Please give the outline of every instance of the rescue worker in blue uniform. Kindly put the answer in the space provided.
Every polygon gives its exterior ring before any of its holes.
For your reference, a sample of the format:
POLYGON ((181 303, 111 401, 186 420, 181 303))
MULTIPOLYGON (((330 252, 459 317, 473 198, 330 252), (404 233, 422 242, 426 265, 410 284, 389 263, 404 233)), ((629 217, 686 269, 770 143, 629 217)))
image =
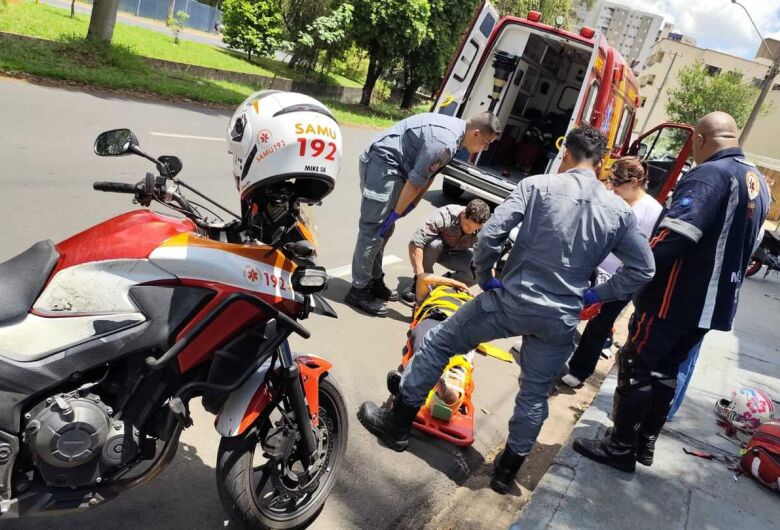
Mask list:
POLYGON ((770 200, 767 183, 757 168, 747 160, 738 145, 738 129, 733 117, 721 111, 705 115, 695 126, 693 152, 697 166, 688 172, 677 185, 670 208, 661 221, 651 242, 657 270, 654 280, 637 294, 634 314, 629 324, 629 338, 619 354, 619 376, 613 404, 613 427, 597 439, 577 438, 573 444, 574 449, 587 457, 626 472, 634 472, 636 462, 649 466, 653 462, 655 442, 667 418, 676 389, 678 370, 693 348, 710 329, 729 331, 737 308, 740 287, 760 230, 768 212, 770 200))
POLYGON ((402 120, 378 136, 366 149, 359 161, 360 186, 362 197, 358 236, 352 263, 352 285, 346 297, 346 302, 356 308, 371 315, 385 317, 388 312, 385 301, 398 300, 397 290, 389 288, 384 284, 382 267, 383 251, 394 230, 396 221, 410 212, 419 202, 441 168, 448 163, 462 147, 471 155, 484 151, 501 132, 500 123, 492 113, 482 113, 465 120, 440 114, 424 113, 402 120))
POLYGON ((625 201, 607 189, 596 177, 595 171, 607 150, 607 139, 600 131, 586 125, 567 134, 560 174, 538 175, 523 179, 482 228, 474 253, 476 275, 483 292, 425 335, 423 343, 404 370, 399 393, 392 409, 382 408, 370 402, 362 403, 358 415, 361 423, 393 449, 401 451, 407 447, 409 432, 414 418, 452 355, 467 353, 480 343, 499 338, 523 336, 522 347, 514 355, 521 368, 520 383, 505 450, 497 460, 491 487, 499 493, 507 493, 521 464, 532 448, 547 416, 547 400, 553 384, 573 349, 574 332, 582 309, 596 300, 627 299, 653 277, 654 270, 652 254, 647 239, 638 229, 635 215, 625 201), (589 290, 589 279, 593 270, 612 252, 624 263, 623 268, 604 283, 589 290), (517 226, 519 231, 500 280, 493 275, 493 270, 508 235, 517 226))

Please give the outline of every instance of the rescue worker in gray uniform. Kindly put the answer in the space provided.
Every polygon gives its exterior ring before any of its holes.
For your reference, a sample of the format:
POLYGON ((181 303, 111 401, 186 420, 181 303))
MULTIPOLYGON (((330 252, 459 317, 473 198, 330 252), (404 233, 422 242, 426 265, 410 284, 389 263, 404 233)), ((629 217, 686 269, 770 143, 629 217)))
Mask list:
POLYGON ((474 198, 465 206, 454 204, 444 206, 431 215, 413 235, 409 244, 409 255, 414 274, 413 280, 401 296, 406 303, 415 303, 416 283, 418 276, 424 273, 433 273, 434 264, 438 263, 449 270, 446 275, 469 286, 476 284, 472 270, 473 248, 477 240, 479 231, 490 216, 490 208, 482 199, 474 198))
POLYGON ((466 353, 481 343, 500 338, 523 336, 522 347, 514 355, 521 368, 520 383, 505 449, 496 461, 491 487, 499 493, 508 493, 521 464, 532 449, 547 414, 547 400, 554 381, 573 349, 573 336, 581 311, 595 300, 605 301, 628 298, 654 276, 654 261, 647 239, 638 229, 636 218, 627 203, 607 189, 596 177, 595 171, 607 149, 607 140, 601 132, 589 126, 572 130, 567 136, 559 174, 536 175, 522 180, 482 229, 474 254, 477 279, 483 292, 425 335, 422 346, 405 368, 395 404, 390 410, 367 401, 361 405, 358 416, 363 425, 393 449, 401 452, 408 446, 408 435, 415 416, 452 355, 466 353), (590 289, 589 278, 596 267, 612 251, 625 265, 606 282, 590 289), (519 226, 519 231, 500 280, 492 274, 503 244, 512 229, 519 226))
POLYGON ((410 212, 419 202, 440 169, 450 161, 459 149, 464 148, 472 155, 485 150, 501 131, 497 118, 491 113, 481 113, 465 121, 461 119, 434 113, 424 113, 404 119, 379 135, 360 157, 359 169, 362 197, 358 236, 352 264, 352 284, 345 301, 354 307, 371 315, 385 317, 388 312, 385 302, 399 300, 397 291, 386 286, 383 279, 382 262, 384 248, 393 232, 395 222, 410 212))

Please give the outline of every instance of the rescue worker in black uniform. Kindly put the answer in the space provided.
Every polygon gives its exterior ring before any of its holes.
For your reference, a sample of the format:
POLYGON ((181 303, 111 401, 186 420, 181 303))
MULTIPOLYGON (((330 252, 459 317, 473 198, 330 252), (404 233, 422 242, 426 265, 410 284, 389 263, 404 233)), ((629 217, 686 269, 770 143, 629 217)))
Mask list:
POLYGON ((666 420, 675 392, 679 368, 691 349, 711 329, 727 331, 731 329, 743 277, 769 208, 769 191, 765 178, 755 166, 747 160, 738 145, 738 128, 733 118, 723 111, 706 114, 696 125, 693 140, 693 153, 697 165, 680 180, 674 193, 671 206, 663 218, 651 241, 656 267, 655 278, 636 295, 634 314, 629 324, 629 338, 619 355, 619 376, 613 404, 613 427, 596 439, 576 438, 572 446, 575 450, 589 458, 626 472, 634 472, 636 462, 649 466, 653 462, 655 442, 666 420))

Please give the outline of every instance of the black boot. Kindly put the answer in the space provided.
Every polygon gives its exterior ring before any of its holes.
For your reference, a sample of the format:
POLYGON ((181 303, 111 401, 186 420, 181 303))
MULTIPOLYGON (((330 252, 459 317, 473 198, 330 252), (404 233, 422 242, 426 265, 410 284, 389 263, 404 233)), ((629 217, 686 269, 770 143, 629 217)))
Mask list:
POLYGON ((378 299, 386 301, 398 301, 399 298, 397 290, 389 288, 384 282, 384 273, 382 277, 373 280, 371 284, 371 293, 378 299))
POLYGON ((362 404, 358 412, 358 419, 370 432, 378 437, 393 450, 401 452, 407 448, 409 432, 420 407, 411 407, 403 403, 399 395, 395 400, 393 408, 388 409, 367 401, 362 404))
POLYGON ((517 455, 512 453, 510 449, 505 447, 504 451, 501 454, 496 460, 494 466, 494 472, 490 484, 491 488, 499 494, 506 494, 510 491, 516 475, 518 471, 525 459, 525 455, 517 455))
POLYGON ((645 466, 651 466, 653 462, 655 446, 656 441, 658 437, 657 435, 645 435, 640 433, 637 443, 636 454, 636 461, 645 466))
POLYGON ((636 443, 636 434, 647 409, 645 394, 637 393, 635 388, 627 386, 619 387, 614 394, 613 403, 613 415, 614 427, 595 439, 576 438, 573 443, 573 449, 579 453, 591 459, 625 472, 634 472, 636 465, 635 447, 636 443))
POLYGON ((388 309, 383 301, 378 299, 373 295, 371 285, 365 288, 359 289, 353 286, 350 289, 345 299, 346 303, 372 316, 386 317, 388 313, 388 309))
POLYGON ((654 379, 652 385, 652 396, 649 407, 643 419, 638 435, 636 453, 638 463, 647 466, 651 466, 653 462, 656 441, 667 419, 676 390, 677 385, 676 378, 654 379))
POLYGON ((573 449, 584 456, 596 461, 610 466, 618 470, 631 473, 635 471, 636 460, 633 446, 622 444, 615 440, 614 436, 609 436, 605 434, 598 438, 593 439, 581 438, 576 438, 573 443, 573 449))
POLYGON ((405 302, 413 305, 416 301, 416 282, 417 276, 414 276, 411 283, 404 289, 401 295, 401 299, 405 302))

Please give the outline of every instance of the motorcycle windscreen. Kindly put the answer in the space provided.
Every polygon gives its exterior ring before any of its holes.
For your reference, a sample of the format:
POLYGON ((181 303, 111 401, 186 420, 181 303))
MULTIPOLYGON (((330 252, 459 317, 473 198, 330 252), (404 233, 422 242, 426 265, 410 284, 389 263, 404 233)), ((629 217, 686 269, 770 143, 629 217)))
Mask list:
POLYGON ((459 108, 465 103, 467 90, 473 78, 476 74, 480 58, 499 19, 499 12, 490 2, 484 1, 472 21, 466 36, 449 67, 445 80, 433 107, 433 112, 455 116, 459 108))

